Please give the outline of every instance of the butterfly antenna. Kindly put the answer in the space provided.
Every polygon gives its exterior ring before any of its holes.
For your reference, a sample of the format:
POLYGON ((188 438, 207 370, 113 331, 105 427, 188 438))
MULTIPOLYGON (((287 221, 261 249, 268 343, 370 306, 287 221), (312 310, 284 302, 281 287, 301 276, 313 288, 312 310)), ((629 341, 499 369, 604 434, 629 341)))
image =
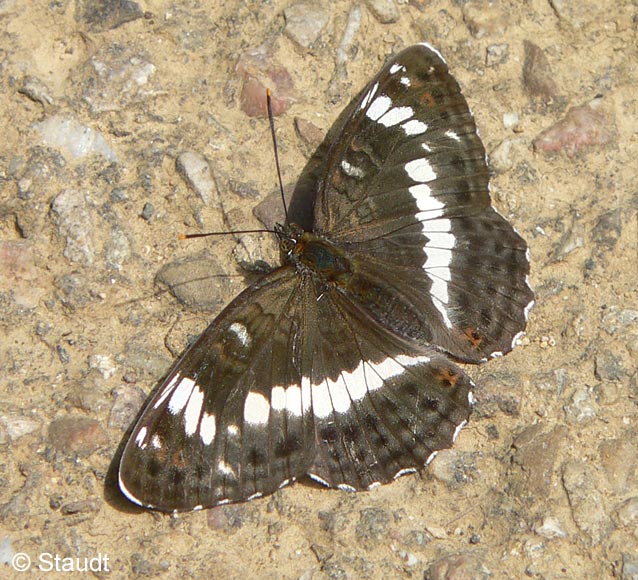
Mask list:
POLYGON ((231 231, 219 232, 196 233, 190 234, 179 234, 177 238, 181 240, 215 236, 220 236, 232 234, 235 235, 245 234, 262 233, 271 233, 275 234, 278 232, 265 228, 260 229, 234 230, 231 231))
POLYGON ((274 122, 274 116, 272 110, 272 103, 271 92, 269 88, 266 89, 267 109, 269 122, 273 143, 277 173, 285 217, 285 223, 288 224, 288 212, 284 192, 279 160, 276 136, 274 122))

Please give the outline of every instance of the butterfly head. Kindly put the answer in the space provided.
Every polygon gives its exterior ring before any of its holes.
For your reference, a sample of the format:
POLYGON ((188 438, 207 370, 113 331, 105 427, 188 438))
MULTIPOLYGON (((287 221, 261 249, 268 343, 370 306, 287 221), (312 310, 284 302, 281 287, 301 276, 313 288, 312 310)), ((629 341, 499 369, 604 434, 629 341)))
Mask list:
POLYGON ((303 228, 293 223, 291 224, 275 224, 274 228, 278 241, 282 262, 289 263, 293 261, 292 257, 296 247, 305 233, 303 228))

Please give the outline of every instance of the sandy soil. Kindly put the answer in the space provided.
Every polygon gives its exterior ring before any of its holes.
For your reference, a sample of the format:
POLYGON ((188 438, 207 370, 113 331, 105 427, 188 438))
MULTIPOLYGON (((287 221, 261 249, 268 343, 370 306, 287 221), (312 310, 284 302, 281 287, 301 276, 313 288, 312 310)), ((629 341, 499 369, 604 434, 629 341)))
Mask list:
MULTIPOLYGON (((107 555, 109 571, 84 572, 97 577, 320 579, 333 578, 517 578, 574 579, 638 578, 638 423, 636 361, 638 353, 637 242, 638 71, 636 3, 605 0, 580 2, 401 2, 385 24, 381 13, 390 3, 363 2, 344 66, 337 67, 337 51, 355 4, 339 1, 326 11, 327 21, 311 48, 301 48, 285 30, 284 2, 159 2, 141 2, 142 16, 110 30, 106 16, 91 20, 93 2, 0 2, 0 114, 3 130, 0 152, 1 333, 0 338, 0 560, 6 562, 22 551, 36 568, 42 553, 82 559, 107 555), (171 517, 131 509, 117 496, 108 477, 112 459, 141 402, 185 345, 246 282, 232 252, 236 240, 177 242, 180 232, 260 226, 251 209, 276 188, 268 122, 249 118, 238 106, 242 80, 235 68, 239 57, 266 44, 267 62, 289 72, 295 101, 276 121, 285 183, 294 183, 312 149, 312 139, 299 137, 293 119, 307 120, 324 132, 391 52, 424 39, 440 48, 465 91, 488 150, 501 160, 493 182, 494 205, 512 221, 530 245, 537 302, 523 343, 505 358, 468 370, 478 384, 476 412, 453 450, 441 454, 428 470, 368 493, 353 495, 299 484, 251 504, 171 517), (576 152, 536 152, 530 144, 540 132, 599 95, 609 139, 596 140, 576 152), (154 284, 161 267, 193 257, 212 263, 206 286, 213 296, 186 307, 154 284), (75 158, 64 146, 47 144, 34 124, 64 114, 101 134, 98 154, 75 158), (522 84, 525 39, 541 47, 551 67, 555 94, 540 100, 522 84), (187 149, 207 157, 218 187, 206 204, 176 170, 176 158, 187 149)), ((0 563, 2 578, 19 577, 9 563, 0 563)), ((34 577, 69 577, 42 569, 34 577)), ((187 268, 184 283, 198 276, 187 268)))

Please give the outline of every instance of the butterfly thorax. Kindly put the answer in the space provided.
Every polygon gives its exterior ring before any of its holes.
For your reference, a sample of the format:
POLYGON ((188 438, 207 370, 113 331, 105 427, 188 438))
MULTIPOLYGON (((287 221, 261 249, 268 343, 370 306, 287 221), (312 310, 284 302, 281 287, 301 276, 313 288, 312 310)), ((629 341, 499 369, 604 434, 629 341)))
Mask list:
POLYGON ((342 250, 319 235, 305 231, 294 223, 286 226, 279 225, 276 229, 279 240, 280 250, 283 263, 292 264, 302 273, 314 274, 324 281, 344 285, 352 274, 352 266, 351 262, 342 250))

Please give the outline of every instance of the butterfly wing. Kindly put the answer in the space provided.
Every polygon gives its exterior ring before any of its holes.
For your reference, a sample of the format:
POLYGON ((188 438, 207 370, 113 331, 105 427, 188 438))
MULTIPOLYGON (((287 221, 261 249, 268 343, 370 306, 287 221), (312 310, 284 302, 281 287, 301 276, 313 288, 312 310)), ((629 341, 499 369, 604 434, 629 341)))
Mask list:
POLYGON ((304 307, 306 286, 291 267, 283 267, 271 273, 239 295, 210 325, 180 359, 146 405, 123 452, 119 472, 120 489, 132 501, 143 506, 166 511, 180 511, 244 500, 273 492, 283 484, 303 474, 314 458, 314 434, 309 402, 301 399, 300 357, 304 347, 304 307))
POLYGON ((526 243, 490 205, 485 151, 466 101, 441 56, 433 48, 423 44, 410 47, 388 62, 362 94, 353 113, 336 138, 328 156, 327 169, 315 202, 315 231, 347 250, 357 267, 350 291, 372 316, 401 335, 423 344, 432 344, 461 359, 473 362, 510 351, 514 338, 524 329, 533 294, 526 281, 529 268, 526 243))
POLYGON ((459 430, 468 420, 471 410, 471 381, 461 369, 433 350, 416 350, 380 325, 375 324, 359 306, 334 287, 323 291, 317 306, 320 319, 331 321, 318 329, 312 345, 311 367, 307 375, 311 385, 313 412, 317 442, 315 458, 308 474, 325 485, 353 491, 369 489, 421 468, 433 458, 438 450, 451 447, 459 430))

